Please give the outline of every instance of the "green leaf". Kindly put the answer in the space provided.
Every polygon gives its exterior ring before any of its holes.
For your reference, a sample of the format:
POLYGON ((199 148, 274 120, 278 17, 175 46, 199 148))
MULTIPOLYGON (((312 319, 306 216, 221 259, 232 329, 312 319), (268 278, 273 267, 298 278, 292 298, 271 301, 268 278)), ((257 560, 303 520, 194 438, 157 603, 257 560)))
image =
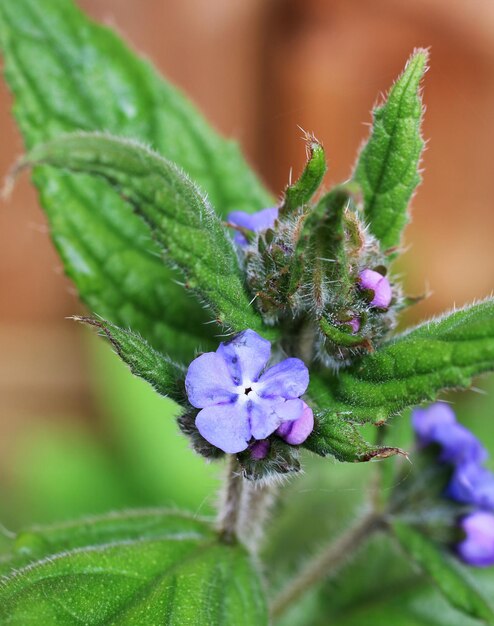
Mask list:
MULTIPOLYGON (((275 626, 326 626, 331 623, 340 626, 454 626, 479 626, 480 622, 453 608, 425 575, 410 566, 410 559, 390 541, 388 534, 377 535, 343 568, 338 572, 338 579, 330 581, 317 593, 310 595, 275 626)), ((491 597, 494 581, 492 567, 484 570, 472 572, 475 584, 486 598, 491 597)), ((327 517, 335 510, 333 506, 327 512, 327 517)), ((318 519, 326 519, 320 512, 318 519)))
POLYGON ((284 215, 288 215, 297 209, 307 204, 318 189, 326 172, 327 168, 324 149, 320 143, 312 136, 309 134, 306 138, 307 144, 307 163, 299 179, 294 183, 289 185, 286 189, 283 203, 280 209, 280 218, 284 215))
POLYGON ((77 525, 66 532, 68 548, 23 567, 4 577, 0 593, 0 620, 13 625, 66 626, 83 623, 89 626, 102 624, 152 626, 163 624, 187 624, 197 626, 238 624, 244 626, 267 625, 267 610, 257 575, 243 547, 219 544, 205 524, 197 520, 178 521, 175 515, 171 526, 163 513, 155 512, 129 523, 128 516, 121 521, 117 518, 103 524, 96 532, 82 530, 86 537, 80 536, 81 528, 77 525), (75 547, 72 536, 79 536, 75 547))
POLYGON ((423 110, 420 94, 420 82, 427 67, 428 51, 419 48, 412 56, 408 62, 403 73, 392 88, 385 103, 374 110, 371 136, 363 148, 359 156, 353 178, 361 186, 364 204, 364 214, 372 233, 380 242, 383 252, 399 245, 403 228, 408 220, 408 205, 415 189, 420 181, 418 169, 423 143, 420 130, 423 110))
POLYGON ((59 168, 101 177, 118 191, 148 225, 153 235, 162 247, 165 262, 180 269, 186 280, 186 287, 197 294, 200 299, 211 307, 217 322, 236 332, 249 328, 266 335, 270 332, 264 328, 260 317, 251 306, 243 284, 243 279, 232 242, 220 220, 215 214, 207 200, 187 176, 173 164, 136 142, 97 133, 74 133, 35 147, 24 162, 31 165, 46 164, 59 168))
POLYGON ((405 408, 436 399, 440 392, 447 389, 466 389, 471 386, 473 376, 494 370, 494 299, 489 298, 479 303, 425 323, 389 341, 373 353, 364 356, 348 369, 341 370, 338 375, 312 375, 309 390, 321 408, 327 409, 328 413, 339 415, 349 422, 367 422, 382 423, 405 408))
MULTIPOLYGON (((15 97, 14 112, 28 149, 61 133, 79 130, 104 130, 147 142, 164 156, 179 164, 204 190, 222 215, 233 209, 254 211, 273 203, 246 165, 235 144, 218 136, 183 96, 160 77, 148 62, 136 57, 113 32, 88 20, 70 0, 17 0, 13 2, 0 2, 0 43, 4 56, 5 75, 15 97)), ((141 334, 157 349, 164 350, 174 358, 190 359, 199 344, 204 350, 212 345, 213 328, 202 323, 210 318, 175 281, 178 275, 161 263, 158 246, 149 239, 148 231, 117 194, 101 181, 85 177, 70 176, 40 167, 34 174, 50 224, 53 240, 62 258, 66 272, 74 282, 81 297, 91 310, 122 327, 130 327, 141 334)))
POLYGON ((212 539, 215 535, 204 519, 194 517, 187 513, 162 509, 135 509, 96 516, 86 517, 72 521, 41 526, 36 525, 27 527, 16 534, 11 540, 10 550, 0 570, 2 574, 48 556, 83 547, 104 545, 113 541, 125 541, 141 539, 163 538, 172 539, 187 535, 207 540, 212 539))
POLYGON ((494 610, 481 595, 467 575, 449 556, 442 552, 424 535, 405 523, 396 521, 391 524, 393 532, 404 550, 430 577, 448 601, 457 609, 490 625, 494 624, 494 610))
POLYGON ((186 404, 186 397, 184 388, 185 368, 172 361, 166 356, 156 351, 141 337, 132 331, 123 329, 109 322, 92 318, 77 317, 73 319, 95 327, 109 340, 119 357, 129 366, 132 373, 148 382, 159 395, 171 398, 180 405, 186 404))
POLYGON ((315 418, 315 428, 303 446, 321 456, 333 455, 338 461, 351 462, 365 462, 375 459, 383 459, 398 454, 406 455, 400 448, 374 445, 366 441, 360 433, 357 427, 343 417, 329 411, 316 411, 315 418))

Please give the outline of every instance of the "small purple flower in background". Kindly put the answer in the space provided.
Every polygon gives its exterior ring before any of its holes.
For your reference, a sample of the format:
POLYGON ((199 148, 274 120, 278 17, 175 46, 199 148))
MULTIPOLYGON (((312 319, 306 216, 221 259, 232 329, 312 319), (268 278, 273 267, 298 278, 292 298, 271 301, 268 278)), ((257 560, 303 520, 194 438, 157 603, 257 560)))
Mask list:
MULTIPOLYGON (((254 232, 261 232, 273 227, 278 215, 278 207, 270 207, 251 214, 241 211, 234 211, 229 214, 227 218, 228 222, 236 226, 250 230, 254 232)), ((234 242, 241 247, 247 246, 248 242, 245 236, 240 232, 236 232, 234 236, 234 242)))
POLYGON ((194 407, 201 409, 196 418, 196 426, 201 435, 210 443, 227 453, 237 453, 246 449, 251 440, 264 440, 276 431, 282 423, 295 421, 302 417, 306 406, 300 398, 306 391, 309 380, 309 372, 302 360, 295 358, 288 358, 265 370, 270 357, 271 343, 249 329, 242 332, 226 343, 221 343, 216 352, 202 354, 191 363, 188 369, 185 382, 187 396, 194 407))
POLYGON ((421 445, 437 444, 442 449, 438 461, 452 465, 454 469, 453 475, 446 489, 445 496, 462 504, 471 506, 474 510, 460 521, 460 526, 467 537, 456 546, 459 556, 468 564, 480 567, 494 564, 494 474, 482 465, 488 459, 488 453, 479 440, 467 429, 456 421, 456 416, 449 405, 438 402, 425 409, 415 409, 412 414, 412 424, 421 445))
POLYGON ((415 409, 412 414, 412 425, 422 446, 437 443, 441 448, 441 456, 439 460, 456 465, 463 463, 482 463, 487 459, 488 453, 479 440, 466 428, 457 422, 455 414, 451 407, 445 403, 438 402, 424 409, 415 409))
POLYGON ((494 565, 494 514, 481 511, 478 511, 464 517, 461 521, 460 525, 466 535, 464 540, 458 544, 457 549, 459 555, 462 559, 466 563, 476 567, 485 567, 494 565))
POLYGON ((392 293, 391 286, 387 277, 371 269, 365 269, 359 273, 359 285, 361 289, 374 291, 374 294, 370 304, 375 307, 385 309, 389 307, 392 297, 392 293))
POLYGON ((494 474, 484 467, 476 463, 468 463, 457 466, 447 490, 447 496, 459 502, 474 505, 484 510, 489 510, 494 512, 494 474))

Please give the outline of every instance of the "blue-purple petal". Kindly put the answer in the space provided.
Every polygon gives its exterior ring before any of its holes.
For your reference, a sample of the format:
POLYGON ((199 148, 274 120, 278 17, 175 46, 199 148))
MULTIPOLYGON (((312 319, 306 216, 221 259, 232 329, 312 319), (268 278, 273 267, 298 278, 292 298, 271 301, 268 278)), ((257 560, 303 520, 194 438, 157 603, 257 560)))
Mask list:
POLYGON ((288 399, 298 398, 305 393, 309 382, 309 374, 308 369, 304 363, 299 358, 288 358, 268 369, 260 378, 258 383, 253 387, 258 395, 265 397, 275 397, 279 396, 288 399))
MULTIPOLYGON (((256 232, 261 232, 273 227, 278 215, 278 207, 270 207, 251 214, 241 211, 234 211, 229 214, 227 218, 230 223, 243 228, 256 232)), ((241 232, 236 232, 234 238, 235 243, 241 246, 247 245, 248 241, 241 232)))
POLYGON ((479 511, 466 516, 461 522, 461 526, 465 533, 466 537, 457 547, 457 551, 464 562, 476 567, 485 567, 494 565, 494 514, 479 511))
POLYGON ((218 404, 232 401, 236 396, 237 392, 232 377, 225 361, 219 354, 211 352, 202 354, 191 362, 187 372, 185 382, 186 392, 190 403, 197 408, 202 408, 218 404))
POLYGON ((234 454, 245 450, 251 437, 251 432, 247 410, 247 403, 233 403, 216 405, 207 407, 201 410, 196 417, 196 426, 199 432, 208 442, 227 453, 234 454))
POLYGON ((231 341, 220 344, 216 354, 222 357, 228 368, 230 375, 237 385, 243 385, 249 386, 252 382, 256 381, 269 360, 271 351, 271 345, 269 341, 263 338, 252 330, 248 329, 235 336, 231 341))
POLYGON ((280 425, 283 421, 292 421, 298 419, 301 415, 303 411, 304 405, 303 401, 298 399, 285 400, 282 398, 259 398, 254 401, 249 401, 249 412, 252 435, 255 439, 264 439, 270 436, 280 425))

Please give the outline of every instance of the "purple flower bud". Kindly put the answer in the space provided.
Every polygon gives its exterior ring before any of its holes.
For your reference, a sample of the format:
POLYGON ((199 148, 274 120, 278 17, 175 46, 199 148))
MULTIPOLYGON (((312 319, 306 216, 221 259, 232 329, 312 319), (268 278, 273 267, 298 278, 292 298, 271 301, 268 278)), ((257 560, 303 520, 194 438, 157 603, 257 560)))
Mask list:
POLYGON ((263 439, 265 440, 256 441, 250 446, 250 450, 251 458, 255 460, 263 460, 268 455, 270 448, 270 441, 267 439, 263 439))
POLYGON ((352 328, 352 333, 355 334, 360 330, 361 323, 359 318, 358 317, 354 317, 349 321, 345 323, 348 325, 352 328))
POLYGON ((494 512, 494 474, 487 469, 475 463, 461 464, 456 468, 447 490, 448 497, 462 503, 473 505, 482 509, 494 512))
POLYGON ((485 461, 488 455, 486 450, 478 439, 467 429, 456 421, 455 413, 447 404, 438 402, 425 409, 415 409, 412 414, 412 425, 422 445, 437 444, 441 447, 441 453, 440 460, 449 463, 456 465, 468 463, 481 463, 485 461))
POLYGON ((384 309, 388 308, 392 298, 392 293, 391 286, 388 279, 386 277, 375 271, 370 269, 365 269, 359 273, 359 285, 361 289, 374 291, 374 294, 370 304, 375 307, 384 309))
POLYGON ((201 435, 210 443, 227 453, 237 453, 246 449, 250 441, 267 439, 285 421, 293 422, 302 416, 305 404, 300 398, 306 391, 309 380, 309 370, 299 358, 288 358, 265 370, 271 351, 270 343, 252 330, 248 329, 235 336, 230 342, 220 344, 216 352, 205 353, 196 358, 189 366, 185 382, 186 392, 190 403, 200 410, 196 417, 196 426, 201 435))
POLYGON ((303 401, 304 408, 301 416, 297 419, 291 422, 286 421, 281 424, 276 431, 276 434, 286 441, 288 443, 292 445, 299 445, 305 441, 314 429, 314 418, 312 409, 303 401))
POLYGON ((461 520, 460 525, 466 535, 465 539, 457 545, 457 549, 458 553, 464 562, 475 567, 485 567, 494 565, 494 514, 479 511, 471 514, 465 517, 461 520))
MULTIPOLYGON (((273 227, 278 215, 278 207, 270 207, 251 214, 241 211, 234 211, 229 214, 227 218, 231 224, 256 232, 261 232, 273 227)), ((245 236, 240 232, 236 232, 234 236, 234 242, 241 247, 247 246, 248 242, 245 236)))

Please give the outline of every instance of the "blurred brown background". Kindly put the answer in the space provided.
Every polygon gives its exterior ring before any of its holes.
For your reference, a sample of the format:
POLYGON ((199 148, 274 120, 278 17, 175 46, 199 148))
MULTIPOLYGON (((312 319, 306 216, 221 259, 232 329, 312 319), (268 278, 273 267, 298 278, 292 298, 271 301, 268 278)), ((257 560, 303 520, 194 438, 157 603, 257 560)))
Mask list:
MULTIPOLYGON (((424 158, 425 180, 413 204, 414 220, 405 237, 410 248, 399 270, 407 272, 406 285, 414 295, 430 288, 432 296, 411 312, 412 320, 490 294, 493 286, 494 183, 494 2, 488 0, 267 0, 79 0, 82 7, 96 19, 116 27, 136 49, 153 60, 160 70, 188 94, 220 131, 237 138, 269 187, 278 195, 288 179, 291 166, 298 172, 305 156, 299 126, 314 133, 325 144, 330 164, 328 184, 348 178, 359 145, 367 133, 371 106, 396 77, 415 46, 431 47, 431 69, 425 80, 426 119, 424 133, 429 142, 424 158)), ((34 193, 25 177, 8 203, 0 205, 0 454, 3 459, 13 437, 40 414, 59 420, 68 414, 89 420, 94 415, 81 329, 64 318, 81 308, 54 252, 34 193)), ((10 115, 11 101, 3 83, 0 87, 0 173, 2 177, 23 148, 10 115)))

